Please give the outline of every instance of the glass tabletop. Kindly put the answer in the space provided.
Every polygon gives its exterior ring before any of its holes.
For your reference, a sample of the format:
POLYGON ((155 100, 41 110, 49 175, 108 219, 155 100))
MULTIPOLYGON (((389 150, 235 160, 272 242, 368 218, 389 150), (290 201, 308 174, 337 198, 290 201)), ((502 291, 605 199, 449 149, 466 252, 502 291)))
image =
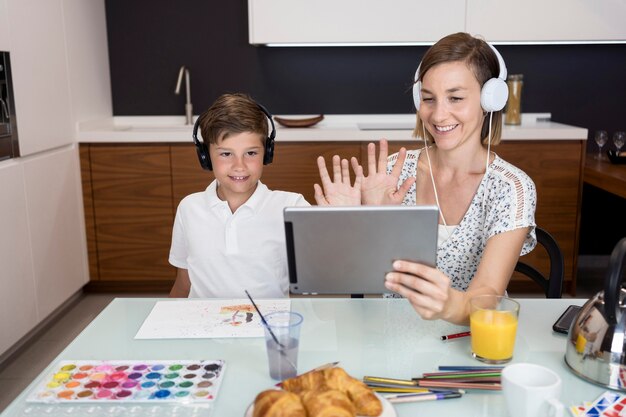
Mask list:
MULTIPOLYGON (((264 338, 136 340, 135 335, 158 299, 140 299, 118 298, 113 301, 33 382, 3 413, 2 417, 14 416, 87 415, 213 416, 241 417, 259 392, 274 386, 275 382, 269 376, 264 338), (106 403, 49 405, 25 402, 28 396, 61 360, 193 360, 225 360, 226 366, 221 387, 212 407, 183 404, 142 404, 110 405, 106 403)), ((422 321, 405 299, 363 299, 293 298, 291 308, 304 316, 298 362, 298 370, 302 372, 336 360, 352 377, 375 376, 406 379, 437 370, 438 365, 482 365, 471 357, 469 337, 443 342, 440 336, 468 329, 441 321, 422 321)), ((561 399, 566 406, 578 405, 585 401, 592 401, 605 390, 582 380, 572 374, 563 360, 567 336, 552 332, 552 324, 570 304, 582 305, 585 300, 559 299, 518 299, 521 305, 519 324, 513 362, 530 362, 548 366, 563 378, 563 393, 561 399)), ((397 416, 430 415, 443 412, 447 415, 482 416, 506 416, 504 398, 499 391, 468 391, 462 398, 430 402, 395 404, 397 416)))

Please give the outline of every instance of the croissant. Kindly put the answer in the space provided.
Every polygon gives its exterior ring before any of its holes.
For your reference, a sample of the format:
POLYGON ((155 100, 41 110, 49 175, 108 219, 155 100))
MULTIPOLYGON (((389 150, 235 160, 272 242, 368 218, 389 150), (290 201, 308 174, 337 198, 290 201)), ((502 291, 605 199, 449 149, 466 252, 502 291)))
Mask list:
POLYGON ((361 416, 379 416, 383 409, 382 404, 376 395, 362 382, 351 377, 341 368, 330 368, 323 371, 324 373, 326 384, 330 389, 338 390, 347 394, 355 406, 357 414, 361 416))
POLYGON ((253 417, 307 417, 305 409, 298 395, 287 391, 275 390, 267 390, 258 394, 255 400, 253 417))
POLYGON ((345 393, 335 390, 328 390, 324 391, 304 391, 301 395, 302 401, 308 413, 308 417, 355 417, 356 413, 355 408, 350 399, 345 393))
POLYGON ((282 387, 283 389, 297 394, 306 391, 323 391, 328 389, 326 385, 325 374, 321 371, 312 371, 293 378, 287 379, 282 382, 282 387))

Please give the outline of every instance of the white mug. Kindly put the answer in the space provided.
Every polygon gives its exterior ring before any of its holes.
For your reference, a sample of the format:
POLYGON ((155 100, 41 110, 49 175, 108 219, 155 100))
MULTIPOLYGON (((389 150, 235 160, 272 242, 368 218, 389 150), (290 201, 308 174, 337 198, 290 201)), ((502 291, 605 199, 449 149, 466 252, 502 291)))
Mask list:
POLYGON ((562 385, 560 377, 554 371, 539 365, 528 363, 517 363, 505 367, 501 373, 502 387, 508 411, 510 417, 562 417, 564 413, 564 406, 559 400, 562 385))

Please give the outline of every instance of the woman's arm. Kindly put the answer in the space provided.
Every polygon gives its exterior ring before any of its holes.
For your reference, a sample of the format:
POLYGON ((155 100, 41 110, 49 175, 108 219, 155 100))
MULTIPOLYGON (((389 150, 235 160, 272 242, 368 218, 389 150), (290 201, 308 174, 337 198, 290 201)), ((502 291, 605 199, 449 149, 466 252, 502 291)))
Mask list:
POLYGON ((172 298, 187 298, 189 295, 191 286, 188 271, 187 269, 177 268, 177 274, 175 282, 170 292, 169 297, 172 298))
POLYGON ((387 274, 386 279, 386 287, 390 290, 396 292, 406 298, 421 317, 425 319, 441 319, 458 324, 468 324, 470 311, 469 302, 470 298, 479 295, 488 294, 503 295, 516 265, 525 239, 529 229, 525 227, 518 229, 498 234, 488 239, 482 258, 475 275, 466 291, 461 291, 451 288, 449 278, 442 272, 434 268, 422 264, 406 261, 396 261, 393 265, 394 271, 387 274))

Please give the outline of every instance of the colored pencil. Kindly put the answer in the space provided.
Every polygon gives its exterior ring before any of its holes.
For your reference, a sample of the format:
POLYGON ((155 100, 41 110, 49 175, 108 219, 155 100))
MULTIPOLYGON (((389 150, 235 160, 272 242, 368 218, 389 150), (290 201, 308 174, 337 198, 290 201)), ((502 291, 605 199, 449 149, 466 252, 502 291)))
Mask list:
POLYGON ((447 366, 439 366, 437 370, 444 371, 464 371, 485 370, 502 370, 505 366, 474 366, 454 365, 447 366))
POLYGON ((420 387, 407 388, 395 387, 382 387, 368 386, 373 391, 383 393, 427 393, 432 392, 428 388, 420 387))
POLYGON ((431 394, 424 394, 410 395, 400 396, 393 398, 387 397, 388 401, 392 403, 400 403, 413 402, 428 401, 449 399, 462 397, 462 393, 435 393, 431 394))
POLYGON ((493 382, 497 383, 501 382, 500 376, 493 377, 489 376, 490 377, 470 377, 448 378, 421 378, 416 380, 419 385, 419 381, 444 381, 442 382, 448 381, 452 383, 461 382, 469 382, 484 383, 493 382))
POLYGON ((385 394, 383 395, 385 399, 399 398, 401 397, 416 396, 430 394, 452 394, 450 393, 459 394, 465 394, 467 391, 460 389, 429 389, 429 393, 407 393, 385 394))
POLYGON ((460 377, 483 376, 501 376, 501 370, 478 370, 476 371, 459 371, 441 372, 423 373, 421 378, 435 378, 439 377, 450 378, 460 377))
POLYGON ((418 385, 412 380, 408 380, 389 378, 369 376, 363 376, 363 382, 368 383, 380 383, 397 385, 408 386, 413 386, 418 385))
POLYGON ((380 382, 365 382, 366 386, 374 388, 374 387, 395 388, 416 388, 418 385, 416 381, 411 385, 408 385, 392 384, 380 382))
POLYGON ((465 332, 458 333, 446 335, 441 336, 441 340, 443 341, 455 339, 460 338, 467 337, 471 335, 471 331, 467 331, 465 332))
MULTIPOLYGON (((327 363, 319 366, 308 371, 302 374, 298 375, 299 376, 303 375, 310 372, 318 371, 334 367, 338 365, 340 361, 336 361, 336 362, 327 363)), ((277 387, 281 387, 283 382, 279 382, 274 385, 277 387)))
POLYGON ((335 362, 327 363, 314 368, 307 372, 321 371, 322 370, 332 368, 337 366, 340 362, 338 361, 335 362))
POLYGON ((425 379, 418 381, 419 387, 438 388, 452 388, 469 389, 492 390, 501 390, 501 384, 493 382, 468 382, 446 381, 425 379))

